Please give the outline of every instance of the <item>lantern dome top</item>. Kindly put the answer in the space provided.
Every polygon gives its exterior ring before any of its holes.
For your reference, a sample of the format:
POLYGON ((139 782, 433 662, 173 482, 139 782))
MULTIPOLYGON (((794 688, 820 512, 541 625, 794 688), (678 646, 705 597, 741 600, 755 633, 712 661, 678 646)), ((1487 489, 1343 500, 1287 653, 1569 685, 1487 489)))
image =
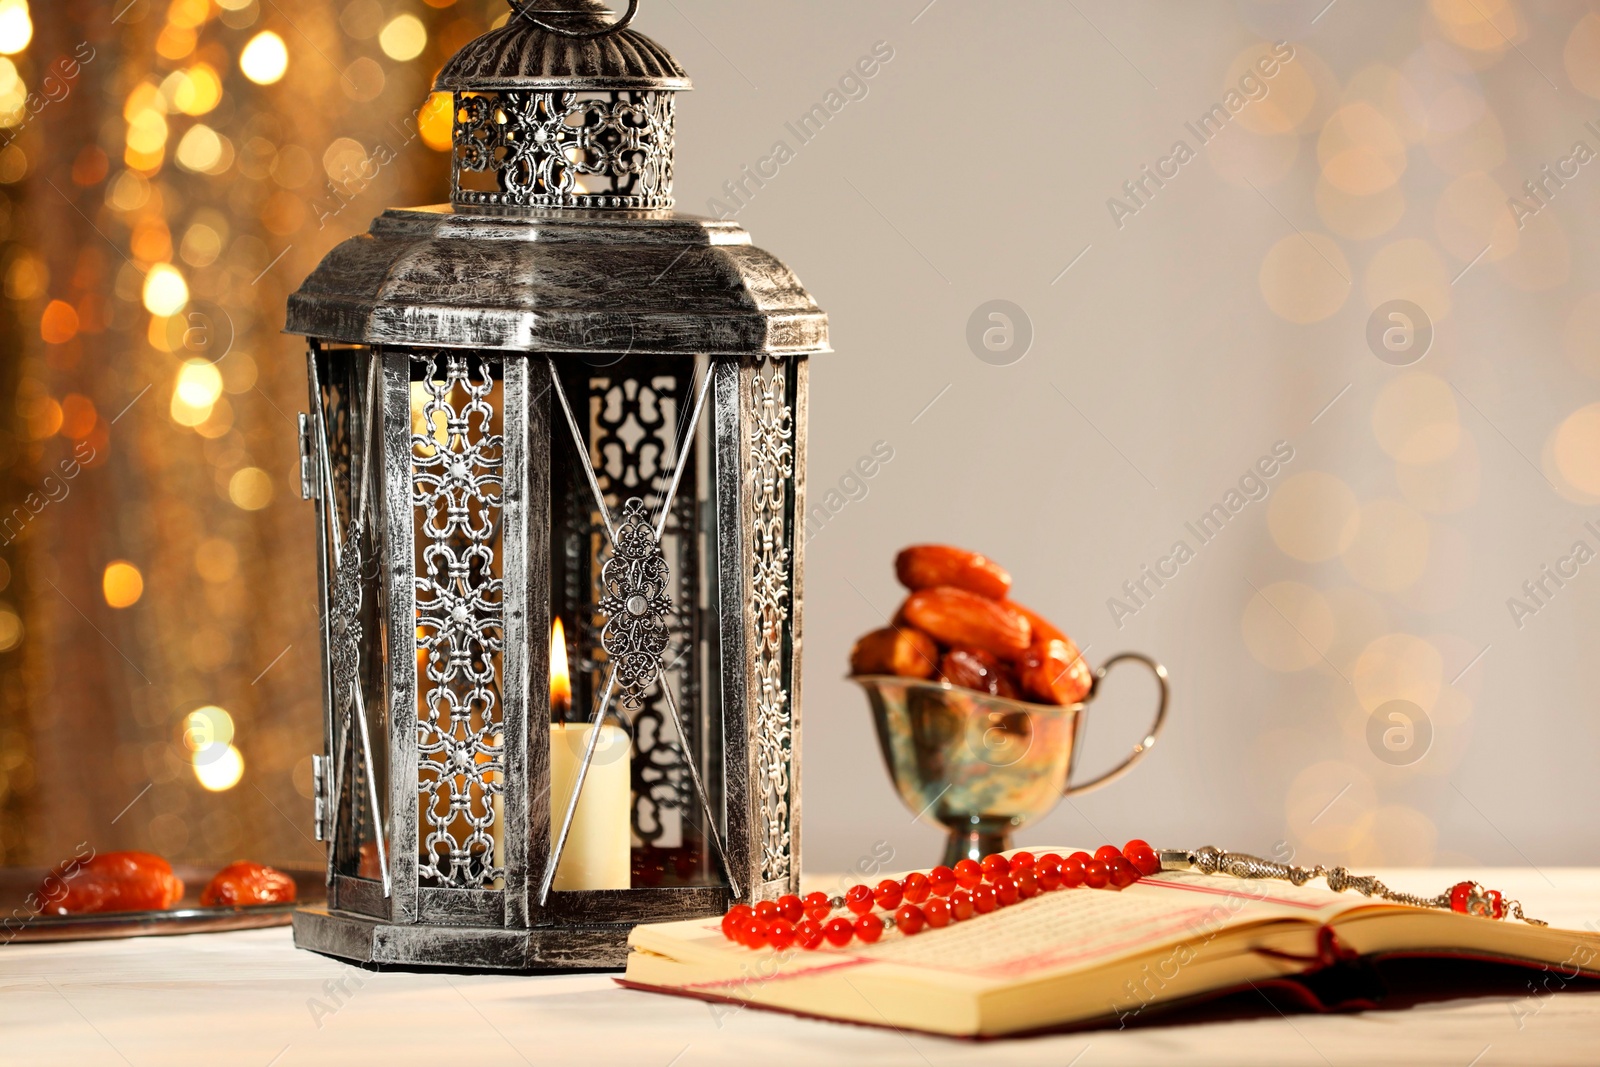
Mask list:
POLYGON ((644 35, 628 29, 639 0, 633 0, 619 22, 600 0, 512 0, 513 14, 506 24, 470 42, 445 64, 434 83, 436 91, 561 90, 686 90, 693 87, 686 73, 666 49, 644 35))

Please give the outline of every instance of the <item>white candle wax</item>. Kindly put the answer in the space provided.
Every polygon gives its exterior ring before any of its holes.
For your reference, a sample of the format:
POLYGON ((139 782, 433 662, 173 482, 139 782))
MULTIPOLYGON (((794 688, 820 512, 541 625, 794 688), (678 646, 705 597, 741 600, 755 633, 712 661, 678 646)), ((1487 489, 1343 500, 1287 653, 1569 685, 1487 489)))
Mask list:
MULTIPOLYGON (((555 890, 628 889, 631 883, 631 743, 628 733, 619 726, 603 724, 574 818, 552 885, 555 890)), ((551 726, 550 751, 551 843, 552 855, 593 728, 590 724, 556 723, 551 726)))

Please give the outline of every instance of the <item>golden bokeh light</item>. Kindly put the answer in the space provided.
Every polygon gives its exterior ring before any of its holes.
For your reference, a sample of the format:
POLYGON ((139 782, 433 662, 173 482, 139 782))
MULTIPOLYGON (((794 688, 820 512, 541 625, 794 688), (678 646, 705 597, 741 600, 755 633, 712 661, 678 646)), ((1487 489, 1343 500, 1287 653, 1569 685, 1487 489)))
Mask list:
POLYGON ((251 81, 261 85, 275 84, 283 78, 288 68, 289 56, 285 42, 276 32, 262 31, 251 39, 240 54, 239 63, 241 70, 251 81))
POLYGON ((1435 463, 1451 455, 1458 446, 1463 432, 1455 392, 1445 380, 1425 372, 1411 372, 1393 380, 1380 392, 1372 411, 1372 425, 1378 444, 1392 457, 1401 462, 1415 464, 1435 463))
POLYGON ((1406 201, 1400 186, 1396 184, 1371 195, 1361 196, 1346 192, 1319 175, 1316 181, 1314 196, 1319 215, 1330 230, 1342 237, 1357 240, 1368 240, 1389 232, 1404 216, 1406 201))
POLYGON ((1499 260, 1495 266, 1510 285, 1525 292, 1536 292, 1556 288, 1566 283, 1571 274, 1572 252, 1566 227, 1556 213, 1561 207, 1559 202, 1523 219, 1519 234, 1520 240, 1512 252, 1499 260))
POLYGON ((184 169, 198 173, 220 173, 223 169, 224 151, 222 138, 208 125, 197 123, 188 130, 180 140, 175 153, 175 160, 184 169))
POLYGON ((1281 581, 1267 586, 1254 593, 1245 607, 1241 624, 1244 642, 1251 655, 1266 668, 1281 672, 1299 671, 1319 663, 1333 643, 1337 632, 1333 613, 1316 589, 1295 581, 1281 581))
POLYGON ((1591 12, 1579 18, 1569 34, 1563 50, 1563 64, 1569 79, 1575 88, 1591 97, 1600 98, 1600 15, 1591 12))
POLYGON ((1375 591, 1395 593, 1421 579, 1428 562, 1431 542, 1429 523, 1425 518, 1407 503, 1387 498, 1370 501, 1361 507, 1357 536, 1340 556, 1348 574, 1360 584, 1375 591))
POLYGON ((144 589, 143 575, 138 567, 126 560, 115 560, 105 566, 102 578, 102 590, 105 601, 110 607, 120 609, 132 606, 141 599, 144 589))
POLYGON ((175 315, 185 307, 190 297, 188 286, 181 271, 167 263, 158 263, 150 269, 144 280, 142 291, 142 300, 145 307, 153 316, 168 317, 175 315))
POLYGON ((25 636, 25 628, 21 617, 9 606, 0 605, 0 653, 12 651, 21 645, 25 636))
POLYGON ((436 92, 431 94, 427 102, 418 114, 418 129, 424 144, 436 151, 449 151, 453 143, 453 121, 454 117, 453 94, 445 92, 436 92))
POLYGON ((224 708, 214 705, 207 705, 195 709, 184 716, 181 725, 180 742, 193 762, 209 761, 221 755, 218 746, 230 746, 235 737, 235 725, 232 715, 224 708))
POLYGON ((26 49, 33 37, 33 27, 27 0, 0 0, 0 54, 16 54, 26 49))
POLYGON ((390 20, 379 33, 379 46, 390 59, 403 62, 414 59, 422 53, 427 43, 427 31, 420 19, 411 14, 401 14, 390 20))
POLYGON ((202 359, 189 359, 182 365, 176 378, 170 408, 171 418, 180 425, 197 427, 208 419, 222 391, 222 376, 214 365, 202 359))
POLYGON ((1442 34, 1453 43, 1474 51, 1497 54, 1509 48, 1520 32, 1520 26, 1515 10, 1507 0, 1429 0, 1429 7, 1442 34))
POLYGON ((1343 761, 1323 760, 1308 766, 1293 779, 1285 799, 1286 821, 1292 840, 1308 849, 1341 855, 1358 845, 1369 834, 1377 801, 1376 791, 1369 776, 1355 765, 1343 761))
POLYGON ((211 792, 224 792, 236 786, 242 778, 245 767, 243 756, 238 748, 230 744, 222 753, 205 762, 195 762, 192 766, 195 777, 202 787, 211 792))
POLYGON ((1560 423, 1555 432, 1552 443, 1553 460, 1561 478, 1581 493, 1591 497, 1600 496, 1600 403, 1591 403, 1575 411, 1560 423))
POLYGON ((255 511, 265 508, 271 501, 273 493, 273 485, 270 475, 265 471, 256 467, 244 467, 234 473, 229 480, 228 493, 230 500, 242 510, 255 511))
POLYGON ((1393 123, 1370 103, 1360 101, 1340 107, 1324 125, 1317 144, 1317 156, 1326 180, 1340 190, 1355 195, 1373 195, 1395 184, 1407 168, 1407 152, 1405 142, 1393 123))
POLYGON ((1407 238, 1387 244, 1376 252, 1368 263, 1364 276, 1364 291, 1369 306, 1375 308, 1391 300, 1406 299, 1420 306, 1435 324, 1450 316, 1452 304, 1452 272, 1447 270, 1438 252, 1432 244, 1419 238, 1407 238))
POLYGON ((1265 254, 1258 280, 1260 290, 1269 308, 1285 320, 1300 324, 1309 324, 1327 319, 1341 308, 1349 296, 1351 272, 1348 261, 1336 242, 1326 235, 1314 232, 1285 236, 1265 254))
POLYGON ((1434 708, 1444 684, 1442 656, 1436 646, 1422 637, 1408 633, 1391 633, 1375 639, 1362 652, 1356 661, 1351 680, 1362 707, 1369 712, 1392 700, 1406 700, 1428 713, 1434 708))
POLYGON ((1273 55, 1274 44, 1259 42, 1243 50, 1231 63, 1223 79, 1224 87, 1233 91, 1244 76, 1251 75, 1266 87, 1266 95, 1254 101, 1237 115, 1237 122, 1244 129, 1259 136, 1305 132, 1320 96, 1308 62, 1310 55, 1302 44, 1296 42, 1294 59, 1284 64, 1273 55), (1264 69, 1276 71, 1270 78, 1264 77, 1264 69))
POLYGON ((1272 496, 1268 508, 1268 526, 1275 543, 1287 556, 1307 562, 1320 562, 1338 557, 1355 539, 1359 526, 1359 503, 1355 493, 1344 481, 1332 474, 1319 471, 1306 471, 1288 478, 1272 496))
POLYGON ((1479 450, 1474 436, 1463 429, 1457 440, 1457 446, 1447 456, 1431 461, 1415 463, 1397 461, 1395 468, 1396 482, 1404 498, 1420 511, 1430 514, 1454 514, 1469 508, 1478 501, 1481 487, 1481 463, 1479 450))

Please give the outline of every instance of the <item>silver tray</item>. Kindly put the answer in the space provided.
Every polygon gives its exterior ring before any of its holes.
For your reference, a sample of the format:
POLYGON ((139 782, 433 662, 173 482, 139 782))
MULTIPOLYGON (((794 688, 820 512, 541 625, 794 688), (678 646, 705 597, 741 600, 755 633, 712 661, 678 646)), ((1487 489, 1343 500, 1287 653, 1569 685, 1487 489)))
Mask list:
POLYGON ((45 868, 0 868, 0 947, 10 943, 111 939, 255 929, 289 925, 296 907, 325 903, 326 895, 324 871, 277 868, 295 879, 298 900, 291 904, 260 905, 247 907, 201 906, 198 898, 222 865, 210 867, 174 865, 174 873, 185 882, 185 896, 171 909, 155 911, 110 912, 63 916, 34 914, 27 904, 27 897, 36 890, 48 872, 45 868))

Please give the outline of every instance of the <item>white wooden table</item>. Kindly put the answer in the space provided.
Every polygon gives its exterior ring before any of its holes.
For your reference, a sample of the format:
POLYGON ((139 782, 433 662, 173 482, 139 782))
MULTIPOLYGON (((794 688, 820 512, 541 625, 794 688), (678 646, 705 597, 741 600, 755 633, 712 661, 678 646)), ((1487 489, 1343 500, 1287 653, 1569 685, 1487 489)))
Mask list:
MULTIPOLYGON (((826 1023, 620 989, 608 976, 498 977, 364 972, 292 947, 288 928, 227 934, 0 947, 0 1064, 294 1067, 312 1064, 559 1064, 693 1067, 704 1064, 900 1064, 931 1067, 948 1063, 1098 1065, 1106 1064, 1339 1065, 1441 1064, 1450 1067, 1600 1063, 1600 993, 1564 992, 1541 997, 1483 996, 1358 1015, 1267 1015, 1254 1019, 1098 1031, 979 1044, 826 1023)), ((1521 897, 1531 913, 1564 927, 1600 926, 1600 868, 1478 871, 1485 883, 1521 897)), ((1462 871, 1377 871, 1392 886, 1430 891, 1466 876, 1462 871)))

